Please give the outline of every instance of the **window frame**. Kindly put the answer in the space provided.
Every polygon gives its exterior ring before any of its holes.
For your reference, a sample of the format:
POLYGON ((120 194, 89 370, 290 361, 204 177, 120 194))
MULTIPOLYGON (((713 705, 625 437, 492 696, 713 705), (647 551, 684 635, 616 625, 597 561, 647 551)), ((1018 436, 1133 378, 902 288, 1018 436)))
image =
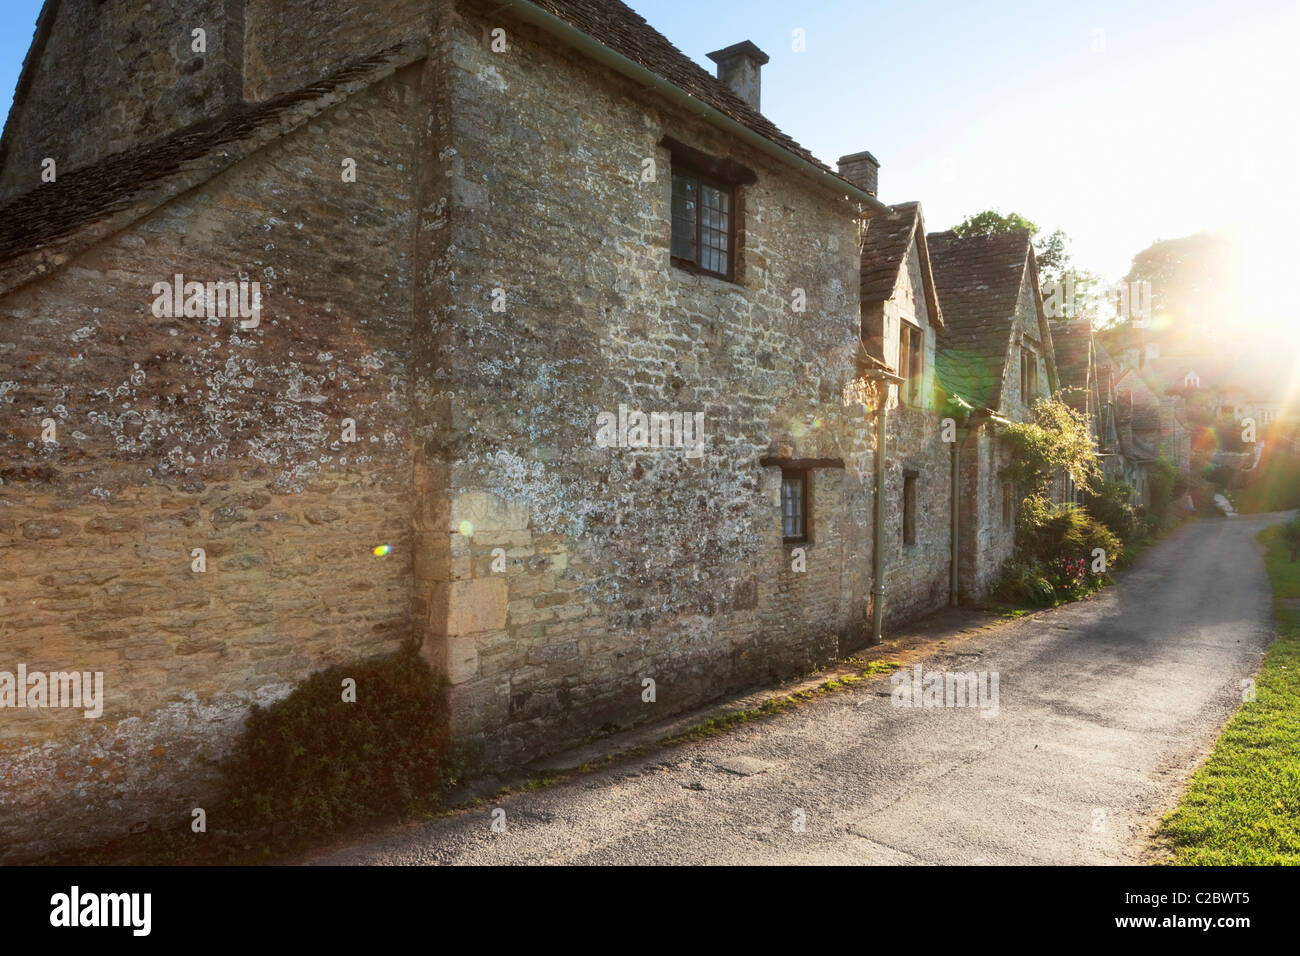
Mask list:
POLYGON ((670 262, 674 266, 690 273, 709 276, 731 282, 735 282, 736 252, 736 242, 739 190, 738 185, 707 174, 694 165, 674 159, 670 164, 669 207, 669 240, 670 262), (704 267, 701 263, 703 246, 702 242, 703 218, 701 214, 703 191, 705 185, 727 195, 728 203, 726 237, 728 246, 726 250, 727 272, 720 272, 704 267), (697 184, 695 234, 696 262, 673 254, 673 240, 677 217, 673 216, 672 203, 675 192, 675 180, 680 177, 693 179, 697 184))
POLYGON ((812 469, 782 467, 781 466, 781 490, 779 507, 783 544, 805 544, 811 542, 811 500, 810 489, 812 469), (800 483, 800 499, 801 535, 788 537, 785 533, 785 488, 787 479, 798 479, 800 483))
POLYGON ((899 375, 907 380, 900 390, 900 397, 904 403, 912 407, 925 407, 922 399, 925 368, 924 328, 900 317, 899 322, 899 375))

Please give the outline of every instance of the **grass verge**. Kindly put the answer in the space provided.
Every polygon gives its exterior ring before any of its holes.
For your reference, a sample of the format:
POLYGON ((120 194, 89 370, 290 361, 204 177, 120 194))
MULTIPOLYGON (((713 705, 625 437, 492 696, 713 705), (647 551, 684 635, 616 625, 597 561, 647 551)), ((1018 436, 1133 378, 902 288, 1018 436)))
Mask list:
POLYGON ((1300 864, 1300 562, 1292 562, 1280 538, 1280 526, 1274 525, 1258 537, 1267 550, 1265 562, 1273 589, 1280 635, 1265 657, 1255 687, 1255 700, 1247 700, 1226 727, 1206 763, 1194 775, 1182 802, 1162 823, 1157 834, 1169 842, 1175 865, 1261 865, 1300 864))

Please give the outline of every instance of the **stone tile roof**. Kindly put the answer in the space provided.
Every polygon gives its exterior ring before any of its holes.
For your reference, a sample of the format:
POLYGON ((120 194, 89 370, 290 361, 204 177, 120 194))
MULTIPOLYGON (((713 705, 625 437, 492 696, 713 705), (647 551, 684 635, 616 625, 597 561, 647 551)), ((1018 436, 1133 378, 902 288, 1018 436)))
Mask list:
POLYGON ((936 370, 941 384, 948 393, 959 395, 977 407, 999 409, 1002 382, 1019 295, 1031 252, 1029 233, 1020 231, 983 237, 958 238, 952 231, 930 234, 927 238, 933 275, 946 322, 936 350, 936 370))
POLYGON ((398 45, 354 61, 320 81, 262 103, 248 106, 180 131, 164 139, 109 156, 99 162, 60 174, 57 182, 36 186, 0 206, 0 294, 52 269, 100 239, 132 222, 186 189, 202 183, 266 143, 281 136, 335 103, 425 55, 424 48, 398 45))
POLYGON ((1064 400, 1077 411, 1087 414, 1089 391, 1093 384, 1092 367, 1092 328, 1088 318, 1073 321, 1052 323, 1052 337, 1060 389, 1065 390, 1064 400))
POLYGON ((1153 460, 1158 456, 1155 446, 1135 436, 1129 436, 1125 430, 1120 430, 1119 437, 1120 453, 1126 458, 1135 462, 1153 460))
POLYGON ((727 86, 684 54, 637 13, 619 0, 533 0, 534 4, 568 23, 603 45, 635 62, 784 149, 826 171, 836 174, 800 145, 780 130, 769 120, 742 100, 727 86))
POLYGON ((912 241, 916 237, 928 310, 936 327, 943 327, 941 303, 936 293, 920 204, 915 201, 890 206, 888 213, 871 217, 866 227, 861 259, 861 301, 865 303, 885 301, 893 296, 901 269, 905 269, 912 241))
POLYGON ((1130 417, 1135 430, 1143 431, 1154 430, 1159 431, 1161 426, 1159 407, 1136 403, 1131 408, 1130 417))

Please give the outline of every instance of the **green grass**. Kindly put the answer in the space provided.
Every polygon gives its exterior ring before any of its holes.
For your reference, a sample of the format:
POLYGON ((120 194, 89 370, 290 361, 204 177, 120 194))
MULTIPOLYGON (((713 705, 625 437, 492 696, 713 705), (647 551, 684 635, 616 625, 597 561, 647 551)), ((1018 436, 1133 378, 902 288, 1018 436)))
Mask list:
POLYGON ((1300 610, 1286 607, 1287 601, 1300 606, 1300 562, 1292 563, 1274 525, 1259 535, 1267 550, 1266 564, 1274 592, 1280 636, 1265 656, 1256 683, 1256 700, 1245 702, 1227 726, 1204 766, 1196 772, 1179 807, 1164 820, 1158 833, 1170 842, 1175 865, 1253 865, 1300 864, 1300 610))

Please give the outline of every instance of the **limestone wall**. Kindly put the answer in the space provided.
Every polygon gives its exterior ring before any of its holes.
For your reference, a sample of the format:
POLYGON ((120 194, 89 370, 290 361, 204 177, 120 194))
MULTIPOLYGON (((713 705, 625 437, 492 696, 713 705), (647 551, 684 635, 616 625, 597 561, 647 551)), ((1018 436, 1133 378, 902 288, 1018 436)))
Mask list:
POLYGON ((842 404, 841 393, 852 374, 858 320, 856 235, 847 206, 784 167, 645 97, 645 92, 522 25, 508 31, 509 52, 493 53, 486 42, 493 21, 465 9, 453 25, 451 126, 439 151, 449 157, 448 285, 430 306, 442 348, 433 379, 446 400, 431 412, 428 468, 445 474, 451 505, 431 517, 428 568, 416 568, 417 603, 427 602, 425 651, 449 669, 462 740, 479 743, 485 761, 518 759, 601 730, 665 715, 746 685, 810 668, 834 655, 840 638, 862 633, 866 596, 869 423, 842 404), (744 224, 736 283, 688 273, 669 265, 670 154, 657 145, 664 134, 755 169, 759 182, 742 190, 744 224), (600 448, 595 444, 597 415, 623 405, 646 412, 703 412, 707 442, 700 458, 676 449, 600 448), (780 542, 779 469, 759 467, 760 457, 781 453, 798 458, 843 458, 847 468, 813 472, 814 524, 805 573, 791 572, 792 552, 780 542), (789 308, 796 287, 807 293, 806 313, 789 308), (656 681, 656 704, 641 700, 646 677, 656 681), (655 160, 657 179, 641 182, 644 159, 655 160), (495 548, 504 549, 505 571, 491 570, 495 548))
POLYGON ((0 299, 0 669, 103 671, 106 694, 102 717, 89 721, 78 710, 5 710, 0 726, 0 854, 19 855, 43 840, 88 842, 188 811, 211 793, 213 763, 240 725, 250 702, 273 700, 315 669, 392 650, 411 635, 411 470, 407 365, 413 275, 412 158, 413 78, 409 69, 340 105, 42 280, 0 299), (245 331, 238 317, 157 317, 153 285, 178 273, 195 282, 242 278, 261 283, 260 326, 245 331), (357 182, 341 182, 342 156, 359 158, 357 182), (343 419, 354 419, 357 442, 343 443, 343 419), (194 571, 193 549, 205 551, 206 571, 194 571), (43 441, 49 419, 56 440, 43 441))

